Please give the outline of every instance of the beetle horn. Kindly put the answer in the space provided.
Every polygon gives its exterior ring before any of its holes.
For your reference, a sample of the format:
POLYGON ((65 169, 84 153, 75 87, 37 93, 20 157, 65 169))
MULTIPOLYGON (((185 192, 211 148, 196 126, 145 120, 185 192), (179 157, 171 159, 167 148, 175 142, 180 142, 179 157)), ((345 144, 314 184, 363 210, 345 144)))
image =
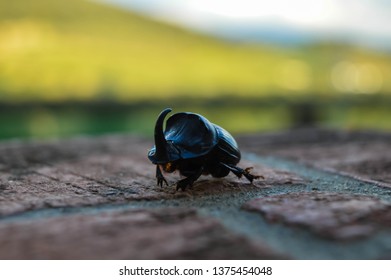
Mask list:
POLYGON ((160 160, 163 160, 167 158, 167 151, 166 146, 167 142, 164 135, 163 130, 163 126, 164 120, 167 114, 171 112, 173 110, 170 108, 165 108, 160 114, 156 122, 155 126, 154 137, 156 149, 156 158, 160 160))

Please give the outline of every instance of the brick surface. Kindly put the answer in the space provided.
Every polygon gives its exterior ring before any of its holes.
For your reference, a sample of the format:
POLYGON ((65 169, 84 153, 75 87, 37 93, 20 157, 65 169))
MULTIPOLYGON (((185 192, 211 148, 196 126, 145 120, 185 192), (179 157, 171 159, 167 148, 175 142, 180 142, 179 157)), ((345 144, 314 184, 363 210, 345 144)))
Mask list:
POLYGON ((95 194, 88 190, 69 185, 65 183, 52 180, 34 173, 28 173, 17 176, 13 176, 7 173, 0 173, 0 180, 2 188, 0 191, 0 217, 30 210, 45 208, 62 207, 68 207, 86 205, 92 205, 105 202, 105 199, 101 196, 95 194))
POLYGON ((246 147, 246 149, 261 155, 269 155, 287 158, 320 168, 340 173, 347 174, 353 177, 372 182, 376 182, 381 185, 391 187, 391 134, 370 132, 339 131, 335 131, 323 129, 304 129, 270 134, 241 137, 238 140, 241 145, 246 147))
POLYGON ((265 245, 250 241, 225 229, 215 220, 199 216, 196 211, 190 209, 172 208, 165 208, 157 210, 147 210, 143 209, 115 211, 93 214, 75 215, 19 222, 13 222, 0 224, 0 259, 282 259, 286 259, 286 256, 274 252, 265 245))
POLYGON ((0 171, 0 216, 4 216, 30 210, 61 207, 87 206, 111 203, 123 203, 133 200, 149 200, 172 199, 183 197, 200 196, 230 192, 246 192, 251 189, 269 187, 275 185, 288 184, 299 184, 304 182, 298 175, 265 167, 248 162, 241 163, 245 167, 254 166, 254 173, 261 174, 266 178, 255 181, 253 185, 249 184, 245 179, 239 179, 233 175, 220 179, 214 179, 210 176, 202 176, 191 189, 184 192, 180 191, 176 192, 174 184, 180 179, 179 173, 165 175, 171 185, 161 188, 156 186, 155 167, 147 158, 147 151, 152 146, 152 142, 132 136, 109 136, 94 138, 79 138, 60 141, 44 142, 16 142, 0 145, 0 162, 3 166, 3 171, 0 171))
POLYGON ((325 238, 341 239, 345 240, 368 236, 379 230, 391 228, 391 204, 385 202, 373 197, 368 196, 325 192, 307 192, 303 193, 298 193, 284 194, 267 197, 258 198, 250 201, 243 205, 244 209, 261 213, 269 222, 279 222, 287 224, 291 226, 299 226, 308 229, 325 238))
POLYGON ((156 186, 155 168, 146 157, 153 141, 130 135, 115 135, 99 137, 87 137, 50 141, 13 141, 0 144, 0 258, 7 259, 255 259, 288 258, 263 245, 266 239, 272 247, 300 258, 312 257, 332 258, 342 253, 342 258, 354 257, 384 258, 388 256, 391 222, 390 193, 387 188, 380 188, 375 185, 389 186, 390 135, 372 133, 340 132, 324 130, 301 130, 265 135, 242 136, 237 138, 242 151, 257 153, 262 163, 262 156, 284 157, 293 161, 289 164, 283 160, 267 160, 274 168, 243 159, 238 166, 243 168, 254 167, 252 173, 264 177, 251 184, 244 178, 239 179, 232 174, 222 179, 203 176, 187 191, 175 191, 175 183, 182 178, 176 173, 165 175, 170 185, 162 188, 156 186), (292 167, 296 162, 348 174, 361 180, 338 176, 301 165, 292 167), (356 240, 342 249, 324 244, 323 238, 338 240, 356 240), (261 213, 268 222, 264 223, 259 215, 251 215, 239 209, 245 200, 244 209, 261 213), (368 196, 342 193, 346 191, 360 193, 368 192, 368 196), (277 222, 283 226, 270 227, 270 222, 277 222), (306 249, 307 237, 311 239, 311 245, 306 249), (286 236, 294 231, 298 238, 286 236), (304 177, 289 171, 289 166, 304 177), (187 205, 195 209, 182 209, 187 205), (244 235, 235 233, 238 228, 244 235), (365 184, 363 180, 377 183, 365 184), (288 171, 279 170, 278 166, 282 167, 288 171))

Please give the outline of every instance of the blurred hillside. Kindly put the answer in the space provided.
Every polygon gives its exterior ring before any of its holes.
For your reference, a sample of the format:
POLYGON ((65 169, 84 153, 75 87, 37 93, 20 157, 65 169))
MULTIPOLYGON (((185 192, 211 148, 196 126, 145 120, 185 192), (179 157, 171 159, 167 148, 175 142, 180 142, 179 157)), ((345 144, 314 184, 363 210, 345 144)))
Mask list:
POLYGON ((389 94, 391 90, 391 55, 342 45, 321 44, 292 49, 279 47, 242 44, 219 40, 145 18, 135 14, 91 1, 77 0, 60 1, 52 0, 0 0, 0 101, 87 101, 91 100, 136 101, 190 96, 214 98, 229 95, 240 97, 293 96, 338 96, 342 93, 389 94))

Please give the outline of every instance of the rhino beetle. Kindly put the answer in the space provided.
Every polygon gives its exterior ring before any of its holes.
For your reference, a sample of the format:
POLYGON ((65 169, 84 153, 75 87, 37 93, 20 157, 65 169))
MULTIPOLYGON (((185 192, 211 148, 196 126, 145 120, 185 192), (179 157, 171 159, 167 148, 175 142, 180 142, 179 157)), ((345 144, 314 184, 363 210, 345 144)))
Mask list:
POLYGON ((180 189, 184 190, 195 182, 202 174, 206 175, 210 174, 214 177, 225 177, 231 172, 240 178, 244 176, 252 183, 253 180, 260 177, 254 175, 249 172, 250 168, 243 169, 236 166, 239 162, 241 158, 241 154, 235 139, 226 130, 219 126, 212 123, 204 117, 198 114, 187 112, 182 112, 174 114, 167 119, 165 130, 163 131, 164 118, 173 110, 167 107, 159 115, 155 125, 154 136, 155 146, 148 152, 148 157, 151 162, 156 165, 156 171, 157 185, 163 186, 163 182, 168 184, 161 171, 170 173, 179 170, 180 174, 187 177, 177 182, 177 190, 180 189))

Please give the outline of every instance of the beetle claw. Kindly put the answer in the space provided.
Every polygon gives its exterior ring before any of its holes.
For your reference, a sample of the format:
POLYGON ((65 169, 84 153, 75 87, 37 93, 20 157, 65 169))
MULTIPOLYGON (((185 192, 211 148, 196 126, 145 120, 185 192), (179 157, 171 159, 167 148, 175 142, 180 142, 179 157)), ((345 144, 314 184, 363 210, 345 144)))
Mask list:
POLYGON ((253 169, 253 167, 249 167, 244 169, 242 169, 236 166, 229 165, 222 163, 221 164, 226 167, 232 172, 239 178, 240 178, 243 176, 244 176, 252 183, 254 179, 264 178, 263 176, 259 175, 254 175, 249 172, 253 169))
POLYGON ((260 175, 254 175, 249 172, 254 168, 252 167, 247 167, 249 168, 245 168, 243 174, 252 184, 252 181, 255 179, 264 179, 264 176, 260 175))
POLYGON ((254 179, 258 179, 260 178, 264 179, 264 177, 260 175, 254 175, 250 173, 246 170, 245 169, 243 174, 252 184, 254 179))
POLYGON ((248 167, 244 169, 244 172, 249 173, 251 173, 249 172, 255 168, 253 167, 248 167))
POLYGON ((160 170, 159 166, 157 166, 156 171, 157 184, 158 186, 163 187, 163 181, 168 187, 168 183, 167 181, 164 177, 160 170))
POLYGON ((161 178, 157 178, 157 185, 161 187, 163 187, 163 181, 166 185, 167 186, 168 186, 168 182, 167 181, 164 177, 159 177, 161 178))

